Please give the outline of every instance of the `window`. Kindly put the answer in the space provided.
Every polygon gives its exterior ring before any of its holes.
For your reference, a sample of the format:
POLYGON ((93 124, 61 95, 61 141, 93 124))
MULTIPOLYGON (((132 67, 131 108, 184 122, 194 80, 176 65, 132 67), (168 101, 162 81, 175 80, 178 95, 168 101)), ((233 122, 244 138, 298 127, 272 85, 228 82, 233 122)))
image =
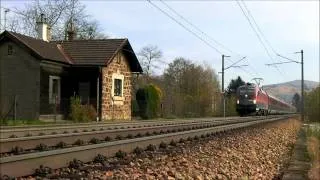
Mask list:
POLYGON ((8 45, 8 53, 7 51, 8 55, 12 55, 13 53, 13 46, 12 45, 8 45))
POLYGON ((122 79, 114 79, 114 96, 122 96, 122 79))
POLYGON ((125 100, 124 94, 123 96, 124 90, 124 75, 120 74, 118 70, 117 73, 113 73, 112 76, 112 88, 111 92, 113 103, 117 104, 118 105, 123 105, 123 101, 125 100))
POLYGON ((52 104, 59 104, 60 102, 60 77, 56 76, 49 76, 49 103, 52 104))

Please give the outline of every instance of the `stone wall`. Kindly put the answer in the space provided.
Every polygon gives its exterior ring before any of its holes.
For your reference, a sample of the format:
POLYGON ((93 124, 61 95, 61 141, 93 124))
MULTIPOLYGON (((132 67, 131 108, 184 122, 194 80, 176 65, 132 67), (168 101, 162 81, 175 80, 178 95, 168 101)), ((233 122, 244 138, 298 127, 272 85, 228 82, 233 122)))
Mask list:
POLYGON ((106 67, 102 68, 102 95, 101 110, 101 114, 102 120, 131 120, 131 100, 132 76, 128 61, 124 55, 120 51, 114 58, 110 64, 106 67), (122 96, 113 96, 113 78, 119 78, 123 77, 123 87, 122 96))

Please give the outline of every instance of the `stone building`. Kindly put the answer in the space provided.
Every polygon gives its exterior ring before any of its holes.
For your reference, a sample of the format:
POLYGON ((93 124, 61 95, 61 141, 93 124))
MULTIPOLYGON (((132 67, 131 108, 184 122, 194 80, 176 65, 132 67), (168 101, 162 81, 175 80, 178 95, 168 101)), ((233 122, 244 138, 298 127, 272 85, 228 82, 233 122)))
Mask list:
POLYGON ((102 120, 121 119, 131 120, 131 99, 132 79, 133 73, 142 73, 142 69, 130 44, 128 39, 73 40, 72 38, 66 41, 50 41, 48 35, 46 23, 42 21, 38 23, 39 30, 37 39, 9 31, 5 31, 0 34, 0 118, 33 119, 37 119, 43 117, 49 117, 53 114, 66 118, 69 112, 70 106, 70 96, 79 95, 83 104, 91 104, 96 110, 98 115, 97 118, 102 120))

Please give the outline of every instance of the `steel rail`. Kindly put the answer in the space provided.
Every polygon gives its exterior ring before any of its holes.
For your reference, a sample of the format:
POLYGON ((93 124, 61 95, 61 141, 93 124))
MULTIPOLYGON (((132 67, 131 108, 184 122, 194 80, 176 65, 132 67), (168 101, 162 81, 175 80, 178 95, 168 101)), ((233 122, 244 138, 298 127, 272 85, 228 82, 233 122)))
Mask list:
MULTIPOLYGON (((74 143, 79 139, 85 142, 89 142, 93 137, 102 141, 107 137, 114 139, 118 137, 124 139, 130 135, 132 139, 139 134, 142 136, 149 132, 149 136, 155 132, 158 134, 162 131, 163 132, 170 132, 174 130, 176 131, 181 130, 179 131, 187 130, 193 128, 205 128, 209 126, 214 126, 233 123, 249 121, 253 119, 249 118, 245 119, 238 120, 236 119, 226 119, 223 121, 213 121, 193 122, 182 124, 174 124, 158 126, 143 127, 137 128, 107 130, 99 131, 83 132, 63 134, 49 135, 35 136, 14 138, 0 139, 0 153, 10 153, 14 147, 24 148, 22 149, 25 150, 35 149, 37 145, 44 144, 49 147, 53 147, 59 143, 62 142, 68 145, 72 145, 74 143)), ((258 117, 258 119, 264 119, 264 117, 258 117)))
MULTIPOLYGON (((62 134, 66 132, 72 132, 76 130, 79 132, 80 131, 85 131, 83 130, 91 131, 92 129, 99 130, 102 128, 105 129, 125 129, 140 126, 140 127, 145 126, 156 126, 176 124, 180 124, 196 122, 213 121, 222 121, 226 120, 225 118, 198 118, 194 119, 190 119, 186 120, 186 119, 175 121, 152 121, 144 122, 146 121, 131 123, 125 123, 123 124, 119 123, 115 124, 107 123, 102 123, 84 124, 72 126, 61 126, 45 127, 29 128, 7 129, 1 129, 0 132, 0 139, 3 139, 8 138, 14 135, 14 136, 19 137, 28 136, 33 135, 31 136, 36 136, 40 134, 51 134, 53 133, 58 134, 62 134)), ((249 119, 253 117, 231 117, 226 119, 228 120, 237 119, 249 119)))
MULTIPOLYGON (((204 118, 192 118, 172 119, 164 119, 144 120, 137 120, 125 121, 127 120, 121 121, 115 121, 117 122, 111 121, 103 121, 95 122, 95 121, 83 123, 59 123, 40 125, 25 125, 13 126, 9 126, 3 125, 5 126, 0 126, 0 130, 22 129, 39 128, 47 128, 54 127, 58 128, 59 127, 74 126, 103 125, 121 125, 125 124, 129 125, 133 124, 148 123, 167 122, 186 121, 191 121, 197 119, 223 119, 223 117, 208 117, 204 118)), ((239 116, 232 116, 228 118, 239 118, 239 116)))
POLYGON ((37 168, 41 165, 55 169, 63 167, 68 166, 68 162, 72 161, 73 159, 77 159, 86 162, 92 161, 96 155, 101 154, 107 157, 112 157, 116 152, 120 150, 126 152, 132 152, 138 145, 140 148, 144 148, 150 144, 155 144, 157 145, 163 142, 177 141, 182 138, 184 139, 196 136, 201 137, 201 135, 208 135, 216 133, 256 125, 262 123, 270 122, 289 118, 291 116, 282 116, 284 117, 279 117, 261 120, 224 125, 194 130, 165 134, 151 136, 139 138, 122 140, 118 141, 75 147, 55 150, 43 152, 20 155, 9 157, 0 158, 0 163, 1 167, 0 172, 1 175, 7 175, 11 177, 19 177, 33 174, 36 168, 37 168))

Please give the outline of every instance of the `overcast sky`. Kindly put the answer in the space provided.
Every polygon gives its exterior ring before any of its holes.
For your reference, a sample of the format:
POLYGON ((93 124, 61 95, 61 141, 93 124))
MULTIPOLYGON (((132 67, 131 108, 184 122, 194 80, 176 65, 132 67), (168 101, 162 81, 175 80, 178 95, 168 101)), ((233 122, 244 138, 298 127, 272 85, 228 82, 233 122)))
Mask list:
MULTIPOLYGON (((237 68, 231 68, 226 71, 226 85, 230 79, 240 75, 244 80, 249 81, 254 77, 264 77, 264 84, 271 84, 300 79, 301 66, 295 63, 278 66, 279 70, 264 64, 287 60, 275 56, 276 52, 300 62, 300 54, 293 54, 297 51, 304 50, 305 72, 305 79, 319 82, 319 1, 245 1, 246 5, 269 43, 274 48, 275 52, 265 43, 272 59, 267 54, 242 12, 236 1, 164 1, 172 8, 204 32, 209 35, 229 50, 224 49, 209 38, 190 26, 172 12, 160 1, 153 1, 153 3, 169 13, 175 18, 200 36, 214 48, 207 45, 156 8, 147 1, 82 1, 87 7, 87 13, 92 15, 100 24, 104 33, 113 38, 127 37, 136 53, 145 45, 157 45, 163 52, 162 60, 171 63, 175 57, 184 57, 197 63, 211 66, 216 72, 221 71, 221 54, 215 51, 214 47, 231 58, 226 58, 226 67, 244 56, 248 58, 239 65, 248 63, 249 67, 237 68)), ((8 1, 2 1, 1 6, 9 8, 21 6, 28 1, 8 1)), ((167 66, 161 63, 156 65, 163 69, 167 66)))

